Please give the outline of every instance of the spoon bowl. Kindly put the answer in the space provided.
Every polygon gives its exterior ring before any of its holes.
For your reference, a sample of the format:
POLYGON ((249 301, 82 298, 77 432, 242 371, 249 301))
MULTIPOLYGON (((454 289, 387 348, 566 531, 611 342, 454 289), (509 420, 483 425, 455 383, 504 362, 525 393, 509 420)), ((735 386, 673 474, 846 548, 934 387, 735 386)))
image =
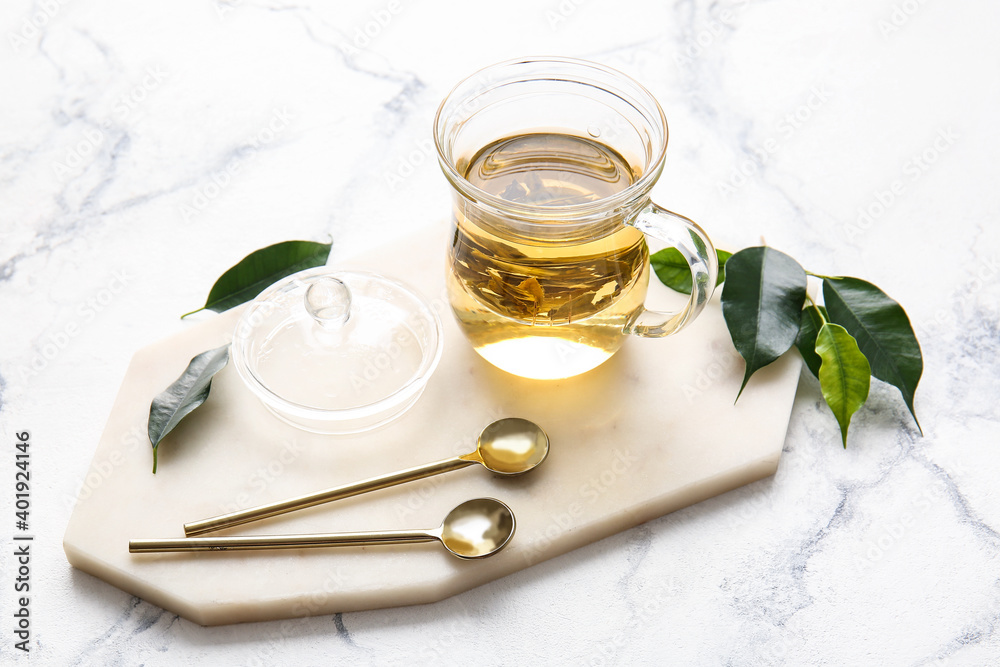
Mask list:
POLYGON ((549 439, 543 430, 536 424, 528 420, 517 418, 505 418, 489 424, 482 432, 477 440, 476 460, 492 472, 504 475, 518 475, 526 473, 544 461, 549 451, 549 439))
POLYGON ((493 555, 505 547, 515 533, 516 523, 513 513, 507 505, 493 498, 480 498, 467 501, 454 508, 446 517, 440 529, 440 539, 445 548, 459 558, 468 559, 486 558, 493 555))

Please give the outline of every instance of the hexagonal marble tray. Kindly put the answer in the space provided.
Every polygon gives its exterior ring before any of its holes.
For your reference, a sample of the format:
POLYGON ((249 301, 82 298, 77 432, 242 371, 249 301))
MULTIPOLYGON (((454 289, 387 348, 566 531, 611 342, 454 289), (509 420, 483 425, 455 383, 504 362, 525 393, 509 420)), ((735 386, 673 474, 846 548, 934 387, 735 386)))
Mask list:
POLYGON ((463 339, 445 304, 443 257, 448 236, 439 228, 338 265, 376 271, 410 283, 428 297, 443 316, 445 345, 442 361, 418 404, 400 420, 376 431, 348 437, 304 433, 274 418, 244 387, 231 365, 216 376, 210 398, 161 442, 157 475, 151 474, 152 454, 145 433, 151 399, 177 377, 195 354, 227 342, 241 310, 227 312, 138 351, 129 366, 65 534, 64 548, 71 565, 200 624, 213 625, 433 602, 776 472, 801 365, 797 355, 789 355, 756 374, 738 404, 734 404, 743 369, 725 327, 717 298, 690 328, 666 340, 630 340, 612 359, 589 373, 564 381, 528 381, 506 374, 483 361, 463 339), (479 431, 490 422, 506 415, 536 420, 550 435, 551 455, 538 469, 520 478, 500 478, 477 466, 233 529, 224 534, 262 534, 432 528, 461 500, 490 495, 508 503, 517 517, 517 531, 507 549, 481 561, 459 561, 436 544, 251 552, 129 554, 126 542, 132 538, 183 537, 183 523, 350 482, 472 451, 479 431))

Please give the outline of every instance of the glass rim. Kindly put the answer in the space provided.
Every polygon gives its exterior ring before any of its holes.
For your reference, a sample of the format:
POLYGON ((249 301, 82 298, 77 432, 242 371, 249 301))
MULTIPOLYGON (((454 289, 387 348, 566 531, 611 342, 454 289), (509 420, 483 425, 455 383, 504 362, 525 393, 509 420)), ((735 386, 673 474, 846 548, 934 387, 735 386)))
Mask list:
MULTIPOLYGON (((477 70, 457 83, 444 98, 438 107, 433 124, 434 141, 439 163, 451 185, 462 195, 474 202, 488 205, 496 209, 529 217, 578 217, 617 209, 648 194, 662 171, 669 137, 669 130, 665 114, 659 103, 649 90, 629 75, 605 65, 581 59, 553 56, 535 56, 518 58, 500 62, 477 70), (635 107, 651 125, 662 132, 662 140, 654 149, 640 178, 619 193, 590 202, 556 206, 540 206, 508 201, 477 187, 460 174, 445 149, 445 108, 457 100, 456 95, 463 87, 490 72, 526 65, 541 65, 546 63, 576 68, 581 74, 578 78, 562 73, 547 76, 541 72, 522 77, 520 81, 568 81, 598 88, 621 97, 616 90, 604 84, 583 79, 582 72, 595 72, 633 88, 632 92, 641 96, 644 108, 635 107)), ((475 91, 476 97, 500 86, 518 82, 514 79, 495 83, 475 91)), ((465 92, 463 102, 473 98, 471 94, 465 92)))

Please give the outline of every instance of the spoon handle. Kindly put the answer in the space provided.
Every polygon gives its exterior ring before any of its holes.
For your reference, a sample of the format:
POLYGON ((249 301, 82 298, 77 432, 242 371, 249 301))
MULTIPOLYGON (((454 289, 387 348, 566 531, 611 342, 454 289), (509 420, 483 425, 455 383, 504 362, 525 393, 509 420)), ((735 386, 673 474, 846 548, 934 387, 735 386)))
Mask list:
POLYGON ((429 532, 401 531, 384 531, 376 532, 275 535, 184 538, 174 539, 138 539, 129 541, 129 552, 134 553, 173 552, 195 552, 212 551, 290 549, 347 546, 364 546, 385 545, 437 541, 437 537, 429 532))
POLYGON ((185 535, 189 537, 232 527, 329 502, 459 469, 478 463, 478 459, 459 456, 358 482, 247 509, 189 523, 184 525, 185 535))

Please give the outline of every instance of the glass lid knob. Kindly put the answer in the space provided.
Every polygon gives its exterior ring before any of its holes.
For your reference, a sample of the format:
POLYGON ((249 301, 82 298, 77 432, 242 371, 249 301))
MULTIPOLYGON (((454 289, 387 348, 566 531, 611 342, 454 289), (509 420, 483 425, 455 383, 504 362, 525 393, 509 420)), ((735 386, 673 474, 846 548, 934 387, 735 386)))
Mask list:
POLYGON ((340 280, 334 277, 326 276, 315 281, 307 288, 304 298, 306 310, 319 325, 328 330, 335 330, 344 326, 350 318, 352 299, 349 288, 340 280))

